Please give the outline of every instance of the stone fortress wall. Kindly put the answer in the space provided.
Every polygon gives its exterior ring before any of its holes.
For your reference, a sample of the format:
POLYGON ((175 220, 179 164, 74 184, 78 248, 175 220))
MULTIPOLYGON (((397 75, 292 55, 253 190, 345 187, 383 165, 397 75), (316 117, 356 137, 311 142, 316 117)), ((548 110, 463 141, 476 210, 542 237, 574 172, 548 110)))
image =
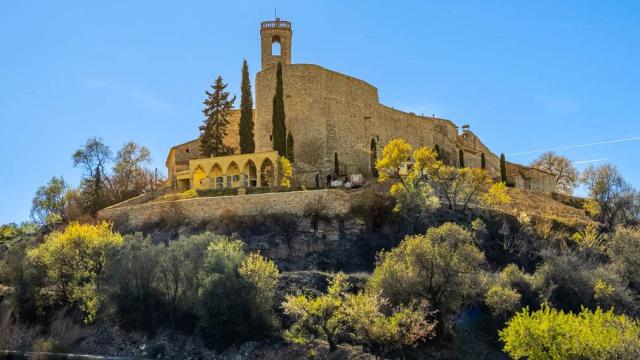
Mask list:
POLYGON ((178 213, 186 219, 196 222, 213 220, 224 214, 247 215, 257 215, 283 213, 301 215, 309 204, 326 203, 326 214, 332 216, 344 215, 348 212, 353 201, 360 193, 359 191, 348 191, 332 189, 317 190, 226 196, 208 197, 147 203, 133 202, 129 204, 117 204, 99 211, 98 218, 114 221, 125 219, 130 226, 141 226, 159 221, 168 215, 178 213))
MULTIPOLYGON (((483 154, 487 170, 493 178, 500 177, 500 159, 477 136, 466 128, 459 134, 457 126, 449 120, 413 114, 390 108, 380 103, 377 89, 366 82, 316 65, 306 64, 293 64, 291 60, 292 34, 291 22, 276 20, 261 23, 262 70, 256 74, 255 86, 256 108, 254 112, 256 151, 267 151, 272 149, 272 100, 275 93, 275 77, 277 64, 281 62, 283 69, 283 85, 287 129, 293 134, 296 168, 318 171, 328 174, 333 172, 335 155, 339 161, 341 172, 371 175, 375 158, 379 157, 383 146, 392 139, 403 138, 415 148, 420 146, 439 147, 444 161, 452 165, 459 165, 459 151, 463 151, 465 166, 480 167, 483 154), (272 52, 274 42, 281 46, 280 55, 272 52)), ((550 181, 553 175, 523 166, 512 167, 513 171, 509 182, 519 187, 549 192, 554 190, 550 181)))
MULTIPOLYGON (((444 161, 451 165, 459 165, 459 150, 464 151, 465 167, 480 167, 482 154, 485 158, 486 169, 493 178, 500 178, 500 159, 474 133, 465 128, 460 132, 455 124, 449 120, 410 113, 391 108, 380 103, 377 88, 359 79, 312 64, 293 64, 291 60, 292 34, 291 23, 277 19, 261 23, 262 69, 256 75, 254 86, 255 91, 254 128, 256 152, 273 151, 272 132, 272 107, 275 91, 277 63, 282 63, 284 98, 287 130, 293 134, 294 144, 296 185, 313 186, 315 173, 320 170, 324 175, 334 173, 334 156, 338 157, 341 173, 361 173, 368 177, 372 175, 372 164, 381 154, 383 146, 393 139, 403 138, 415 148, 420 146, 439 147, 444 161), (280 46, 280 53, 276 54, 273 50, 276 43, 280 46)), ((509 164, 508 182, 520 188, 549 192, 555 191, 555 183, 551 174, 516 164, 509 164)), ((174 173, 188 169, 188 161, 201 155, 190 149, 197 148, 198 140, 172 148, 167 161, 170 181, 174 173), (193 151, 187 155, 187 149, 193 151)), ((232 113, 226 142, 238 148, 239 109, 232 113)))
MULTIPOLYGON (((308 164, 327 173, 333 172, 334 154, 338 154, 341 167, 345 166, 349 171, 371 175, 371 143, 375 141, 377 156, 381 155, 382 147, 392 139, 402 138, 415 147, 424 146, 439 147, 445 160, 452 164, 458 164, 458 149, 465 151, 465 166, 480 167, 480 155, 484 152, 487 169, 492 176, 499 176, 499 158, 485 146, 475 134, 468 130, 459 135, 457 126, 449 120, 426 116, 421 116, 391 108, 379 103, 377 89, 364 81, 335 72, 316 65, 302 64, 283 65, 283 84, 285 99, 286 124, 294 139, 294 150, 296 161, 308 164)), ((270 67, 259 72, 256 77, 256 115, 255 138, 257 151, 265 151, 272 148, 271 132, 272 101, 275 91, 275 67, 270 67)))

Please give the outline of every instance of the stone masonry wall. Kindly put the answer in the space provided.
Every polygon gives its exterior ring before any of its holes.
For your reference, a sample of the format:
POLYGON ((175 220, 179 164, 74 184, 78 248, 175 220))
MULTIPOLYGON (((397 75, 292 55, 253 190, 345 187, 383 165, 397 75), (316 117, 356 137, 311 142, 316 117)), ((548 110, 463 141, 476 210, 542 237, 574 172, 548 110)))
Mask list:
MULTIPOLYGON (((401 137, 414 147, 439 145, 445 163, 455 165, 459 163, 459 148, 465 152, 465 165, 469 167, 480 167, 481 153, 485 155, 486 169, 493 178, 500 177, 499 158, 472 132, 467 130, 460 134, 456 125, 449 120, 403 112, 380 104, 377 89, 364 81, 315 65, 303 64, 284 64, 283 69, 284 98, 287 130, 291 132, 295 142, 294 152, 297 167, 309 169, 308 173, 313 175, 318 169, 325 174, 332 173, 334 168, 334 154, 338 155, 341 172, 371 174, 371 140, 375 140, 378 158, 381 154, 383 146, 393 139, 401 137)), ((275 67, 270 67, 259 72, 256 76, 255 138, 257 151, 268 151, 272 149, 271 131, 272 127, 272 102, 275 90, 275 67)), ((513 181, 518 188, 550 192, 550 183, 553 179, 547 174, 526 169, 518 169, 518 178, 513 181)), ((314 178, 303 174, 298 174, 300 178, 314 178)), ((301 185, 313 185, 302 180, 301 185)))
MULTIPOLYGON (((202 154, 200 150, 200 143, 199 139, 195 139, 173 147, 172 148, 166 162, 169 179, 173 179, 176 173, 189 169, 189 160, 202 158, 202 154)), ((239 135, 240 109, 231 109, 228 119, 229 123, 227 127, 227 135, 224 140, 225 144, 236 149, 236 153, 240 154, 239 135)), ((255 121, 255 110, 254 113, 253 111, 255 121)))
POLYGON ((555 177, 548 173, 537 169, 513 163, 508 162, 506 163, 507 169, 507 182, 512 184, 517 188, 541 192, 551 193, 556 191, 555 177))
POLYGON ((185 218, 195 221, 211 220, 224 213, 233 213, 239 215, 252 215, 270 213, 286 213, 302 215, 306 206, 311 203, 325 202, 328 215, 338 215, 345 214, 349 209, 352 199, 360 192, 356 191, 349 192, 333 189, 257 194, 247 195, 208 197, 151 203, 129 206, 122 206, 107 208, 98 212, 98 219, 113 220, 127 218, 130 224, 134 226, 140 226, 146 223, 152 223, 161 219, 169 211, 178 208, 185 218))
MULTIPOLYGON (((334 154, 337 152, 341 167, 346 167, 350 173, 356 172, 369 174, 371 169, 370 149, 371 139, 376 140, 379 155, 383 146, 389 141, 395 138, 404 138, 413 146, 434 146, 438 144, 445 154, 454 160, 457 153, 455 146, 457 134, 456 126, 448 120, 415 115, 390 108, 379 103, 377 89, 364 81, 314 65, 302 64, 283 65, 283 83, 285 99, 286 126, 294 138, 296 160, 310 165, 326 173, 333 172, 334 154)), ((256 105, 255 138, 257 151, 266 151, 272 148, 271 130, 272 102, 275 90, 275 68, 267 68, 256 75, 256 105)))

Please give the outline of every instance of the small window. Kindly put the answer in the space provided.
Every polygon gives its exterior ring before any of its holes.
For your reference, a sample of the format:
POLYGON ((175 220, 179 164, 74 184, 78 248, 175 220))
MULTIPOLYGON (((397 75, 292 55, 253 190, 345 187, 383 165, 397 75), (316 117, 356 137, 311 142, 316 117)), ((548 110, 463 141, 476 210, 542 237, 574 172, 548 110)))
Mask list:
POLYGON ((239 175, 235 175, 234 174, 233 179, 232 181, 234 182, 238 182, 240 179, 239 175))
POLYGON ((272 141, 272 137, 274 136, 270 135, 269 136, 270 141, 272 141))
POLYGON ((223 182, 223 177, 216 177, 216 188, 221 189, 224 187, 223 182))
POLYGON ((185 151, 187 153, 189 153, 189 148, 186 148, 185 151))
POLYGON ((272 51, 271 55, 274 56, 280 56, 281 54, 281 49, 280 38, 278 37, 274 37, 272 40, 272 51))

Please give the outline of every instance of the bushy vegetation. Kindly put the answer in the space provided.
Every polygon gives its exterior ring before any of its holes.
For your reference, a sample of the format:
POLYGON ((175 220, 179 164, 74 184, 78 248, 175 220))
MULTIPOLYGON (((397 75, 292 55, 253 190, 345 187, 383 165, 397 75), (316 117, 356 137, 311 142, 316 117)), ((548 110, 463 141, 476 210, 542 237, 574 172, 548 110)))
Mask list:
POLYGON ((47 236, 43 243, 34 248, 27 251, 27 258, 29 265, 39 268, 45 274, 44 283, 40 295, 43 302, 55 302, 65 305, 77 306, 82 310, 85 323, 93 322, 100 304, 99 279, 103 276, 108 257, 113 250, 122 244, 122 236, 112 231, 109 224, 103 223, 96 225, 83 225, 76 223, 72 223, 62 232, 54 232, 47 236))
POLYGON ((463 306, 471 303, 481 294, 485 261, 483 254, 474 243, 470 232, 453 223, 447 223, 440 227, 429 229, 425 235, 408 236, 396 249, 380 254, 377 266, 372 275, 369 284, 372 292, 379 292, 395 305, 409 304, 415 301, 426 300, 438 311, 437 316, 442 330, 453 315, 463 306))
POLYGON ((500 338, 505 344, 505 350, 512 358, 517 359, 525 358, 534 360, 541 359, 637 359, 640 354, 640 324, 636 321, 622 315, 615 315, 613 311, 604 311, 600 309, 593 311, 584 308, 578 313, 568 313, 554 309, 544 305, 540 310, 532 312, 525 308, 509 321, 506 328, 500 331, 500 338))
POLYGON ((400 212, 407 218, 411 219, 411 223, 416 223, 434 209, 440 206, 440 199, 444 199, 446 206, 451 210, 464 213, 471 205, 486 204, 492 206, 508 203, 510 199, 506 191, 506 186, 495 183, 484 169, 449 166, 441 161, 436 151, 427 147, 421 147, 412 151, 412 147, 402 139, 394 139, 383 148, 382 156, 376 163, 380 182, 393 181, 389 192, 396 200, 396 211, 400 212))
MULTIPOLYGON (((390 185, 388 194, 364 190, 344 217, 331 220, 323 202, 308 204, 300 216, 268 213, 251 216, 223 213, 210 223, 186 225, 178 202, 164 210, 163 224, 152 224, 146 233, 172 231, 171 236, 148 236, 141 233, 117 233, 110 224, 91 221, 73 222, 115 198, 111 194, 134 194, 152 186, 150 182, 128 188, 123 185, 145 178, 143 164, 149 155, 138 146, 128 145, 122 149, 111 172, 107 170, 111 153, 95 138, 73 156, 86 173, 80 188, 72 189, 61 179, 55 178, 37 192, 34 203, 34 223, 0 226, 0 298, 9 299, 21 320, 43 325, 58 311, 82 324, 116 320, 124 330, 154 333, 168 329, 198 336, 207 347, 223 349, 237 343, 272 338, 301 344, 324 343, 331 352, 344 344, 356 345, 379 358, 421 358, 433 348, 444 351, 472 331, 488 338, 486 345, 515 359, 638 359, 640 338, 640 230, 638 225, 638 195, 613 166, 592 168, 582 174, 591 198, 575 202, 591 216, 570 227, 536 213, 511 215, 496 210, 510 201, 505 182, 494 182, 483 169, 457 168, 443 163, 437 151, 424 147, 414 149, 399 138, 386 145, 376 166, 381 181, 390 185), (241 239, 267 241, 278 238, 290 252, 298 251, 297 237, 308 236, 303 245, 313 247, 323 229, 318 224, 331 221, 337 223, 341 236, 348 236, 373 265, 363 270, 373 270, 357 284, 347 274, 328 274, 329 284, 291 289, 283 285, 283 277, 275 263, 258 253, 248 253, 241 239), (344 223, 355 219, 361 233, 344 231, 344 223), (375 244, 375 235, 390 241, 375 244)), ((573 174, 557 183, 567 193, 575 184, 573 174)), ((56 342, 42 333, 37 347, 46 348, 56 342)), ((349 253, 340 239, 332 251, 349 253)), ((285 187, 291 174, 281 173, 278 182, 285 187)), ((210 195, 192 191, 181 196, 210 195)))
POLYGON ((422 341, 433 337, 435 333, 436 321, 432 319, 427 301, 412 302, 407 305, 392 306, 388 300, 375 291, 365 291, 354 294, 348 291, 350 286, 344 274, 339 273, 332 279, 326 294, 318 296, 300 295, 288 295, 283 304, 284 312, 294 318, 294 323, 285 333, 285 338, 302 344, 313 339, 321 339, 328 342, 330 352, 336 351, 338 343, 350 341, 360 343, 383 360, 390 351, 413 346, 422 341))
POLYGON ((273 311, 279 271, 275 264, 256 253, 246 254, 243 249, 244 244, 236 238, 205 233, 181 238, 168 244, 155 244, 139 233, 123 236, 112 231, 110 224, 100 223, 95 225, 72 223, 62 231, 48 234, 42 243, 14 244, 2 263, 2 282, 14 286, 13 300, 20 313, 26 313, 35 321, 45 321, 54 310, 65 308, 84 323, 91 323, 108 313, 114 313, 124 327, 130 330, 156 331, 165 327, 197 332, 207 344, 213 347, 225 347, 237 341, 258 339, 270 336, 278 326, 273 311))
POLYGON ((151 161, 151 155, 148 149, 133 142, 126 142, 114 156, 110 148, 99 138, 94 137, 89 140, 72 154, 73 166, 80 168, 83 173, 80 184, 77 188, 71 187, 63 177, 52 177, 48 183, 38 188, 32 202, 31 216, 33 221, 40 225, 45 225, 52 228, 59 224, 65 224, 71 221, 92 222, 98 210, 110 205, 121 202, 144 193, 153 191, 160 187, 162 180, 157 174, 146 167, 151 161))

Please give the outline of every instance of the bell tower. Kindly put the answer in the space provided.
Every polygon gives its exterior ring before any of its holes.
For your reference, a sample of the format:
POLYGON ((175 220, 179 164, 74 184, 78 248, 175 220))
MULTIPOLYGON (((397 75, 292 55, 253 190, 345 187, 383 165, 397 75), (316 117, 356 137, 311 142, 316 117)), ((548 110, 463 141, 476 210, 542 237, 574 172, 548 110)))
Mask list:
POLYGON ((273 21, 267 21, 261 22, 261 28, 260 32, 261 36, 261 55, 262 69, 265 69, 271 66, 277 65, 279 61, 283 64, 291 64, 291 43, 292 35, 291 22, 281 20, 277 18, 273 21))

